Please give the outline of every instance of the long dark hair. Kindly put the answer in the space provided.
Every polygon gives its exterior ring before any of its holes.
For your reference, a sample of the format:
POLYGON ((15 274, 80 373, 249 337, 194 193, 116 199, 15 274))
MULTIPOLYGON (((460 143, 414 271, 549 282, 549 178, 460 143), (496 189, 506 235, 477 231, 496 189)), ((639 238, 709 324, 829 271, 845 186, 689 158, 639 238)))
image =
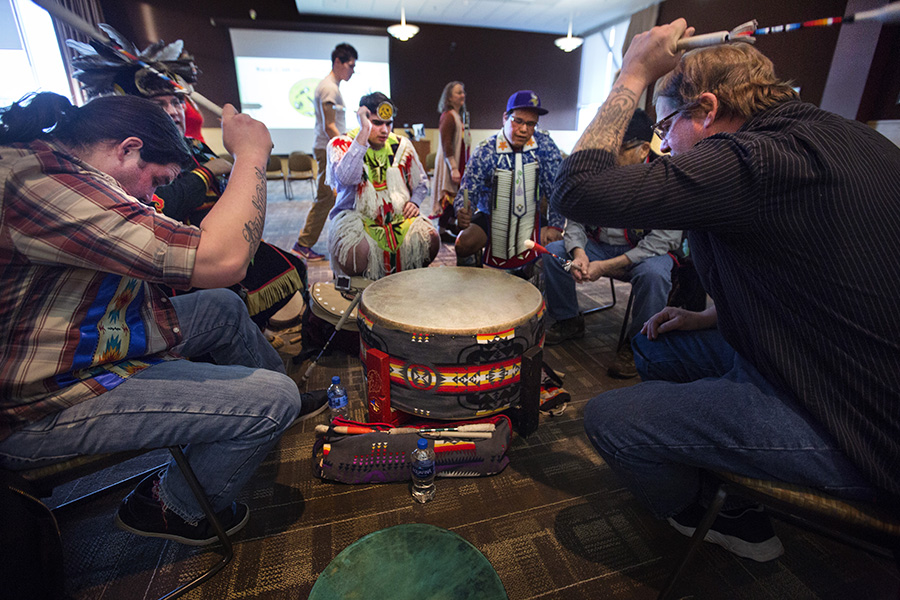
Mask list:
POLYGON ((56 139, 72 147, 89 147, 102 142, 120 142, 129 137, 138 137, 143 143, 140 152, 140 158, 146 162, 164 165, 174 163, 184 166, 191 163, 191 154, 178 128, 164 110, 151 101, 133 96, 112 96, 96 98, 82 107, 74 107, 68 99, 55 93, 46 92, 27 96, 8 107, 0 109, 0 145, 15 143, 26 143, 39 139, 56 139))

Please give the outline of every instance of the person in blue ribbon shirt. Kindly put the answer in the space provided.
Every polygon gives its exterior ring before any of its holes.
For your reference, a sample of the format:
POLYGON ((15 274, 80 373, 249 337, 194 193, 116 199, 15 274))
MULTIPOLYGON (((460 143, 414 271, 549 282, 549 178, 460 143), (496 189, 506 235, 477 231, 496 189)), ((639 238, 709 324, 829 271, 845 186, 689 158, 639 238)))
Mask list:
POLYGON ((538 253, 525 247, 524 242, 528 240, 544 244, 561 239, 565 221, 563 216, 551 208, 548 227, 541 229, 541 199, 551 197, 553 183, 562 159, 561 152, 548 134, 537 129, 539 117, 548 113, 535 92, 521 89, 508 98, 502 130, 479 145, 468 164, 454 203, 460 233, 456 242, 457 261, 459 265, 478 265, 484 248, 484 264, 505 269, 519 268, 535 260, 538 253))

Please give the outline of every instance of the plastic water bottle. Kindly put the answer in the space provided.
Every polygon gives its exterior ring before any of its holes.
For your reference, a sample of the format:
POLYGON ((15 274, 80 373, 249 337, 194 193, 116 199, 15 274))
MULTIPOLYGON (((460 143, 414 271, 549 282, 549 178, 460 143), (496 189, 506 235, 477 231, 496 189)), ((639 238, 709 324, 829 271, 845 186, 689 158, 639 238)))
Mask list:
POLYGON ((415 500, 420 503, 424 503, 433 499, 435 492, 435 486, 434 482, 435 474, 435 453, 433 449, 429 448, 427 439, 419 438, 417 444, 417 448, 412 455, 411 473, 412 477, 412 495, 415 500))
POLYGON ((340 376, 336 375, 332 377, 332 384, 327 388, 328 403, 332 420, 336 417, 348 418, 348 397, 346 389, 341 384, 340 376))

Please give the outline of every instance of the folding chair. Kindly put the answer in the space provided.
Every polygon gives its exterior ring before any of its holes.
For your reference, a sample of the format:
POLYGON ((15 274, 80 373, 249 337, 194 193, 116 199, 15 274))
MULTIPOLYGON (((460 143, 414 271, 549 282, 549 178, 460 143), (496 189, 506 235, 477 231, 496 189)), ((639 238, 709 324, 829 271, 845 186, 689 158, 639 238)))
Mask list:
POLYGON ((283 169, 282 161, 280 157, 275 155, 270 155, 266 170, 266 180, 283 180, 285 195, 287 199, 292 199, 293 196, 288 183, 287 176, 283 169))
MULTIPOLYGON (((49 543, 54 547, 43 550, 44 556, 53 561, 59 561, 58 572, 61 578, 62 547, 57 519, 89 500, 111 491, 133 485, 166 465, 161 465, 140 473, 51 509, 38 498, 51 496, 54 488, 118 464, 150 451, 146 449, 111 454, 79 456, 62 462, 52 463, 25 470, 15 471, 3 469, 4 486, 2 491, 7 500, 17 498, 27 504, 29 510, 37 512, 42 520, 53 528, 49 543)), ((168 448, 202 509, 222 544, 222 558, 207 570, 189 582, 162 596, 160 600, 174 599, 195 588, 211 578, 225 567, 233 557, 233 546, 182 451, 180 447, 175 446, 168 448)), ((14 550, 9 548, 3 548, 4 556, 14 550)), ((56 597, 63 597, 62 590, 56 590, 56 597)))
MULTIPOLYGON (((312 196, 314 199, 316 190, 315 177, 315 162, 311 156, 303 152, 296 151, 289 154, 288 161, 288 169, 286 177, 287 185, 290 186, 293 180, 306 180, 310 183, 312 196)), ((293 194, 291 190, 291 198, 293 194)))
POLYGON ((678 579, 702 542, 724 503, 727 495, 732 493, 761 504, 776 518, 863 550, 894 559, 900 569, 900 516, 872 503, 842 500, 818 490, 786 483, 753 479, 729 473, 714 473, 720 483, 716 494, 690 541, 684 556, 672 572, 658 599, 663 600, 670 597, 678 579))

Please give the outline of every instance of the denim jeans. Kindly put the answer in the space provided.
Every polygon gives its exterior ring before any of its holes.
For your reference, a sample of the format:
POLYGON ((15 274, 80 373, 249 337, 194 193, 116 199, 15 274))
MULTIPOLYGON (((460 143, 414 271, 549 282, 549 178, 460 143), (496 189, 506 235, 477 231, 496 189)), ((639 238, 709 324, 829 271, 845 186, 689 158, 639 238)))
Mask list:
MULTIPOLYGON (((644 322, 665 307, 671 287, 672 258, 666 254, 649 258, 631 266, 623 279, 631 283, 633 299, 631 322, 627 333, 628 340, 638 334, 644 322)), ((549 255, 542 255, 545 283, 545 294, 548 313, 556 321, 576 317, 579 313, 576 290, 576 283, 572 275, 564 270, 560 261, 549 255)), ((632 246, 602 244, 589 239, 584 249, 590 261, 605 260, 617 257, 630 250, 632 246)), ((547 249, 558 256, 572 258, 565 250, 564 240, 548 244, 547 249)))
POLYGON ((632 341, 636 365, 644 382, 631 387, 609 391, 590 400, 585 410, 585 427, 589 439, 610 467, 621 477, 630 490, 660 518, 673 516, 700 498, 702 469, 719 470, 754 478, 783 481, 820 489, 849 499, 873 499, 875 491, 835 443, 833 439, 791 395, 773 386, 747 361, 739 356, 714 329, 702 331, 670 332, 651 342, 641 334, 632 341))
MULTIPOLYGON (((157 448, 187 444, 184 452, 216 511, 227 508, 277 441, 301 411, 301 399, 296 383, 285 375, 281 359, 249 317, 245 306, 231 290, 204 290, 171 299, 185 340, 176 350, 186 357, 211 353, 217 364, 172 360, 146 368, 112 390, 18 430, 0 443, 0 464, 9 469, 23 469, 48 459, 61 460, 81 454, 107 453, 142 448, 157 448)), ((169 509, 192 523, 204 516, 175 462, 169 462, 160 485, 160 496, 169 509)))

